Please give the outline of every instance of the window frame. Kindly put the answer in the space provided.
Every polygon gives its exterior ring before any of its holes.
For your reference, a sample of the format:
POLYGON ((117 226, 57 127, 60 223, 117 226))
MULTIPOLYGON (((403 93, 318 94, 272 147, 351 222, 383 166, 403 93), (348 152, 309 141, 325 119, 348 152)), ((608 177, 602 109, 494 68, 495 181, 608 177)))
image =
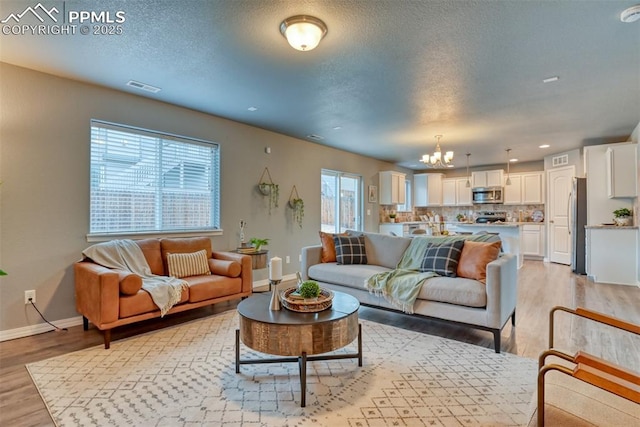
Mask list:
MULTIPOLYGON (((335 205, 334 206, 335 212, 334 214, 335 218, 334 231, 326 231, 333 233, 341 233, 342 225, 340 220, 341 216, 340 207, 341 205, 339 195, 342 189, 341 186, 342 178, 357 179, 357 205, 354 209, 357 215, 355 219, 356 226, 355 231, 364 231, 364 218, 363 214, 364 210, 364 195, 364 181, 362 176, 358 174, 322 168, 321 171, 321 187, 322 185, 323 176, 333 176, 336 181, 336 193, 334 196, 335 205)), ((322 196, 323 198, 322 187, 320 192, 321 204, 321 210, 323 205, 322 196)), ((322 217, 320 227, 322 231, 322 217)))
MULTIPOLYGON (((117 238, 130 238, 177 237, 222 235, 221 220, 220 190, 221 186, 221 153, 220 144, 211 141, 126 125, 94 119, 90 119, 89 187, 89 216, 88 220, 89 231, 86 237, 89 242, 105 241, 117 238), (94 147, 94 128, 110 130, 127 133, 135 137, 145 137, 157 139, 155 148, 158 152, 162 153, 168 142, 172 144, 179 143, 187 146, 203 146, 212 150, 209 164, 203 163, 209 170, 206 176, 210 189, 202 194, 209 194, 210 200, 209 224, 207 226, 190 228, 129 230, 124 229, 112 231, 92 231, 92 221, 94 213, 92 193, 94 189, 94 182, 95 176, 99 176, 99 169, 101 165, 92 158, 94 147)), ((156 185, 152 188, 161 194, 164 190, 175 191, 176 187, 171 186, 166 174, 158 173, 156 185)), ((154 167, 161 167, 163 155, 160 154, 155 160, 154 167)), ((154 216, 162 218, 162 210, 154 212, 154 216)), ((191 160, 187 157, 179 157, 180 160, 191 160)), ((185 167, 185 163, 180 163, 181 168, 185 167)), ((185 189, 181 187, 176 190, 185 189)))

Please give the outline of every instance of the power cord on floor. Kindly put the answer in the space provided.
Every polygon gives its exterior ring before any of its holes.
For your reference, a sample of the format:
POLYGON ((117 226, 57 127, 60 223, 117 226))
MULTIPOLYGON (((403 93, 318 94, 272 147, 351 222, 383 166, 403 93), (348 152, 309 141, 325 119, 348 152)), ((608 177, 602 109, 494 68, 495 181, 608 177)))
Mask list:
POLYGON ((32 298, 29 298, 28 301, 33 307, 44 321, 48 324, 55 328, 56 333, 57 332, 64 331, 68 331, 68 329, 66 328, 60 328, 47 320, 39 310, 33 301, 32 298))

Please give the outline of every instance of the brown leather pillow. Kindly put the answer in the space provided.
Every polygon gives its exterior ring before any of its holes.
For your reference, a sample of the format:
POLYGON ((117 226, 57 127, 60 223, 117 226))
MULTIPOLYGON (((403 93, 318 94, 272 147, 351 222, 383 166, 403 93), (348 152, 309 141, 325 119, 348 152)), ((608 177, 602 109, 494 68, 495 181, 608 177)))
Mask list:
POLYGON ((486 267, 488 263, 497 259, 500 251, 501 241, 489 243, 466 240, 462 249, 457 269, 457 276, 463 277, 476 280, 486 284, 486 267))
POLYGON ((335 245, 333 237, 337 235, 344 236, 349 235, 346 233, 337 234, 327 233, 320 231, 319 233, 321 241, 322 246, 321 255, 321 261, 324 263, 332 262, 336 262, 336 254, 335 245))

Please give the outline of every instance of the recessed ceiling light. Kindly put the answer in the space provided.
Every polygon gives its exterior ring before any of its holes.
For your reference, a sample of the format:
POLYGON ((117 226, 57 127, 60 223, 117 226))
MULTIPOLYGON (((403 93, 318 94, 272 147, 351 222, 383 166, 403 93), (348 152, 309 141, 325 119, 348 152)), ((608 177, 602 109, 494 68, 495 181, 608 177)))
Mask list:
POLYGON ((539 148, 548 148, 551 146, 548 144, 542 144, 544 145, 540 145, 539 148))
POLYGON ((543 79, 543 83, 546 83, 555 82, 559 80, 559 77, 557 76, 553 76, 551 77, 550 77, 543 79))
POLYGON ((518 159, 516 158, 512 158, 508 160, 511 162, 518 162, 518 159))
POLYGON ((340 130, 343 128, 340 126, 337 126, 333 127, 333 130, 340 130))
POLYGON ((131 80, 126 83, 127 87, 128 86, 153 93, 157 93, 162 89, 160 88, 133 80, 131 80))
POLYGON ((257 111, 259 109, 256 107, 252 106, 250 107, 246 110, 253 112, 257 111))
POLYGON ((637 5, 630 7, 622 12, 620 16, 620 20, 625 23, 631 23, 637 21, 640 17, 640 5, 637 5))

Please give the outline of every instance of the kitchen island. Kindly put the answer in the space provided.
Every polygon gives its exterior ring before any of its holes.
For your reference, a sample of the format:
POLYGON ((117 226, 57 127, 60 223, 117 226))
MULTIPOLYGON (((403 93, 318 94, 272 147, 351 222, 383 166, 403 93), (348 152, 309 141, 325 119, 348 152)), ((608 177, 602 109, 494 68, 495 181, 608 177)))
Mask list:
POLYGON ((516 222, 498 223, 471 223, 460 222, 456 223, 448 223, 447 228, 450 232, 463 233, 470 233, 474 234, 482 231, 499 235, 502 242, 502 248, 505 253, 510 253, 516 255, 518 262, 518 268, 521 268, 523 264, 522 237, 522 227, 523 223, 516 222))

